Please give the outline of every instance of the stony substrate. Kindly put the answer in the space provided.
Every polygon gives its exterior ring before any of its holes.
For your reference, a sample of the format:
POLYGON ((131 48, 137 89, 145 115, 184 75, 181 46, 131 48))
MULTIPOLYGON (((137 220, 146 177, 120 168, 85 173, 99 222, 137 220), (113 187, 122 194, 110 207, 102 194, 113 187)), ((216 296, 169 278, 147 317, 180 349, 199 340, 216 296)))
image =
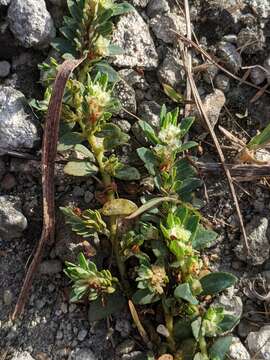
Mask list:
MULTIPOLYGON (((81 248, 80 239, 70 232, 59 215, 57 223, 57 237, 55 245, 45 253, 23 318, 14 325, 8 319, 13 308, 25 273, 25 266, 39 237, 42 223, 40 170, 39 161, 42 125, 26 102, 31 98, 41 98, 43 90, 37 65, 53 53, 48 44, 56 35, 65 11, 65 0, 0 0, 0 256, 0 353, 5 359, 20 360, 68 359, 72 360, 143 359, 144 349, 127 312, 115 315, 112 319, 94 324, 87 322, 87 304, 73 305, 68 303, 67 289, 68 283, 62 274, 63 260, 74 260, 81 248)), ((233 272, 240 278, 239 285, 216 299, 216 304, 220 304, 233 314, 242 315, 240 323, 234 331, 234 338, 229 354, 231 360, 250 360, 256 353, 259 360, 270 360, 270 330, 267 321, 267 304, 255 298, 249 291, 250 281, 263 282, 266 289, 270 287, 269 230, 269 183, 243 183, 237 189, 249 240, 252 256, 247 258, 240 243, 238 222, 224 176, 204 178, 209 201, 204 201, 203 211, 221 235, 206 255, 215 260, 213 267, 233 272)), ((124 54, 110 60, 122 78, 115 90, 126 109, 156 127, 161 104, 166 102, 168 106, 173 106, 163 92, 161 85, 165 82, 184 94, 186 83, 185 71, 180 56, 181 45, 172 30, 186 34, 185 21, 177 3, 172 0, 130 0, 137 10, 123 17, 116 23, 113 40, 124 49, 124 54)), ((270 56, 270 4, 268 0, 195 0, 190 2, 192 26, 202 47, 221 62, 229 71, 240 76, 244 74, 243 66, 261 65, 269 70, 270 56)), ((193 73, 211 123, 216 128, 222 145, 229 145, 216 127, 220 124, 245 141, 269 122, 269 94, 264 94, 253 103, 249 103, 257 90, 241 84, 210 64, 206 70, 193 73)), ((73 204, 85 207, 94 202, 95 182, 91 179, 75 179, 64 175, 62 164, 56 166, 56 197, 58 205, 73 204)), ((122 149, 121 156, 126 163, 134 160, 133 142, 146 143, 135 119, 123 111, 112 120, 133 137, 132 142, 122 149)), ((202 144, 201 161, 218 161, 207 133, 201 125, 196 124, 193 134, 202 144)), ((263 86, 269 79, 268 73, 255 66, 248 77, 253 84, 263 86)), ((199 53, 192 51, 193 67, 197 67, 204 62, 199 53)), ((229 150, 226 154, 228 161, 233 160, 234 152, 229 150)), ((267 150, 263 156, 270 159, 267 150)))

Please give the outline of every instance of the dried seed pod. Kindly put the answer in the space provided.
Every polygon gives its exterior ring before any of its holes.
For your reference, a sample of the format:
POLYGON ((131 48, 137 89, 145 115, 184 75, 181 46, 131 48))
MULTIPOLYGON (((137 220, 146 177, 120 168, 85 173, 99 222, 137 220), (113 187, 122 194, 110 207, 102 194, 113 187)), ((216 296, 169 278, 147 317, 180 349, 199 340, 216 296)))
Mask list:
POLYGON ((262 69, 258 67, 254 67, 253 69, 252 67, 250 74, 250 78, 251 82, 255 84, 256 85, 260 85, 266 78, 266 72, 262 69))
POLYGON ((259 51, 263 49, 265 38, 262 32, 263 31, 255 31, 246 27, 239 32, 237 39, 237 46, 242 49, 240 51, 246 54, 254 54, 259 51))
POLYGON ((233 45, 229 43, 221 42, 218 47, 217 54, 217 55, 222 61, 225 67, 229 70, 234 73, 238 72, 242 64, 242 60, 240 55, 237 51, 236 47, 233 45))
POLYGON ((219 74, 215 77, 215 81, 214 81, 216 88, 217 88, 225 93, 229 91, 230 87, 230 82, 229 78, 225 75, 221 74, 219 74))

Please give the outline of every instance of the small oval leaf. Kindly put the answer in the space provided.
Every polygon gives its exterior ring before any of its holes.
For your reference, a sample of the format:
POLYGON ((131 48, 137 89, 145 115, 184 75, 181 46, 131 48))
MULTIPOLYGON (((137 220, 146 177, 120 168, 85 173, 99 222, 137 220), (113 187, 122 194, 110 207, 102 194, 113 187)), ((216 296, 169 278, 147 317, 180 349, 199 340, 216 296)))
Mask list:
POLYGON ((191 291, 190 287, 188 283, 186 283, 178 285, 174 291, 174 297, 178 299, 182 299, 190 303, 191 304, 196 305, 198 304, 198 300, 194 297, 191 291))
POLYGON ((226 358, 226 354, 228 351, 232 342, 232 336, 226 336, 224 337, 218 338, 213 344, 210 349, 209 351, 210 359, 213 360, 225 360, 226 358))
POLYGON ((139 172, 135 167, 125 166, 123 168, 116 170, 116 171, 114 176, 119 179, 122 180, 132 181, 139 180, 141 176, 139 172))
POLYGON ((105 203, 102 209, 102 213, 106 216, 122 216, 129 215, 135 211, 137 210, 137 205, 131 201, 126 199, 115 199, 105 203))
POLYGON ((202 295, 211 295, 216 294, 235 284, 237 280, 237 278, 233 275, 229 273, 223 272, 218 272, 214 273, 211 273, 207 275, 200 279, 201 284, 203 289, 203 291, 202 295))
POLYGON ((66 164, 64 168, 64 172, 69 175, 76 176, 90 176, 96 174, 98 171, 98 169, 92 162, 85 160, 83 161, 71 161, 66 164))

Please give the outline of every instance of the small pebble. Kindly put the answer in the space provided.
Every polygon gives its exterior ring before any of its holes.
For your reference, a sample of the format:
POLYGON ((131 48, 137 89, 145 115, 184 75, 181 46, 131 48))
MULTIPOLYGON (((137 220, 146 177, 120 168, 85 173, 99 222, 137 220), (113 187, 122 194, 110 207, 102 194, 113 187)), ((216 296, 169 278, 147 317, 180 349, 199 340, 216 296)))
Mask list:
POLYGON ((131 339, 127 339, 121 343, 116 347, 116 354, 121 355, 131 353, 135 346, 135 341, 131 339))
POLYGON ((63 332, 59 330, 58 330, 56 334, 56 338, 57 340, 61 340, 63 337, 63 332))
POLYGON ((75 186, 73 190, 73 196, 76 197, 82 197, 84 194, 84 190, 79 186, 75 186))
POLYGON ((42 262, 39 267, 39 273, 45 275, 50 275, 60 273, 62 270, 62 263, 58 260, 46 260, 42 262))
POLYGON ((86 337, 88 333, 89 332, 85 329, 81 329, 83 330, 80 330, 77 336, 77 338, 79 341, 83 341, 86 337))
POLYGON ((4 304, 8 306, 9 305, 13 302, 12 301, 13 296, 11 291, 9 290, 5 290, 3 296, 4 304))
POLYGON ((66 314, 68 311, 68 307, 66 303, 61 303, 60 308, 63 314, 66 314))
POLYGON ((7 173, 3 178, 1 182, 1 188, 4 190, 8 191, 15 187, 17 183, 16 180, 16 178, 11 173, 7 173))
POLYGON ((9 62, 5 61, 0 61, 0 78, 4 78, 8 76, 9 75, 11 66, 9 62))
POLYGON ((77 307, 76 306, 74 303, 71 303, 69 306, 69 313, 71 313, 75 311, 77 307))
POLYGON ((89 203, 93 200, 94 196, 94 195, 93 193, 89 191, 85 191, 84 195, 84 199, 85 203, 89 203))

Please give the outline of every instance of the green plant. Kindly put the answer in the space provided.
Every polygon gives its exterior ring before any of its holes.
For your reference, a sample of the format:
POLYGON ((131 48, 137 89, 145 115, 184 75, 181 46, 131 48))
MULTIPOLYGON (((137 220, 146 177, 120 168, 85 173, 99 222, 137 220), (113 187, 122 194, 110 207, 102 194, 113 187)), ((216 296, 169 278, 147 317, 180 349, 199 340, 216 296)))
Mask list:
MULTIPOLYGON (((129 141, 129 137, 117 125, 110 123, 111 115, 122 106, 112 93, 117 73, 101 58, 115 53, 116 49, 109 41, 113 25, 110 19, 132 9, 128 4, 115 4, 110 0, 68 0, 71 17, 65 18, 65 23, 61 31, 65 38, 57 39, 53 44, 63 57, 85 57, 85 61, 68 81, 64 97, 61 117, 63 122, 58 150, 71 153, 71 157, 64 169, 67 174, 75 176, 94 176, 100 188, 99 204, 96 209, 81 210, 77 208, 61 208, 68 223, 78 235, 89 238, 98 238, 112 249, 109 270, 98 270, 97 266, 80 254, 78 264, 67 263, 65 273, 73 281, 72 302, 87 296, 94 311, 89 317, 96 320, 109 315, 123 305, 123 295, 136 306, 147 306, 159 317, 152 316, 148 321, 140 320, 133 304, 131 313, 140 333, 143 337, 151 342, 154 353, 160 355, 166 353, 172 354, 175 360, 223 360, 230 344, 230 336, 218 337, 233 328, 238 320, 229 315, 221 308, 208 307, 214 296, 235 283, 236 277, 227 273, 211 273, 199 253, 216 238, 216 233, 204 226, 204 220, 198 210, 198 201, 193 192, 202 184, 195 170, 184 153, 197 145, 194 141, 185 142, 184 138, 194 121, 193 117, 180 119, 178 107, 170 112, 163 104, 158 130, 153 129, 147 122, 140 120, 139 124, 148 141, 148 146, 138 148, 137 153, 141 163, 138 169, 122 163, 116 154, 116 149, 129 141), (128 196, 118 197, 118 183, 139 180, 145 177, 151 177, 155 187, 151 194, 145 193, 135 202, 130 200, 128 196), (163 332, 156 331, 162 324, 163 332)), ((41 111, 45 111, 51 94, 52 81, 57 71, 58 63, 52 59, 51 64, 41 66, 46 72, 44 77, 47 88, 44 101, 31 104, 41 111)))

